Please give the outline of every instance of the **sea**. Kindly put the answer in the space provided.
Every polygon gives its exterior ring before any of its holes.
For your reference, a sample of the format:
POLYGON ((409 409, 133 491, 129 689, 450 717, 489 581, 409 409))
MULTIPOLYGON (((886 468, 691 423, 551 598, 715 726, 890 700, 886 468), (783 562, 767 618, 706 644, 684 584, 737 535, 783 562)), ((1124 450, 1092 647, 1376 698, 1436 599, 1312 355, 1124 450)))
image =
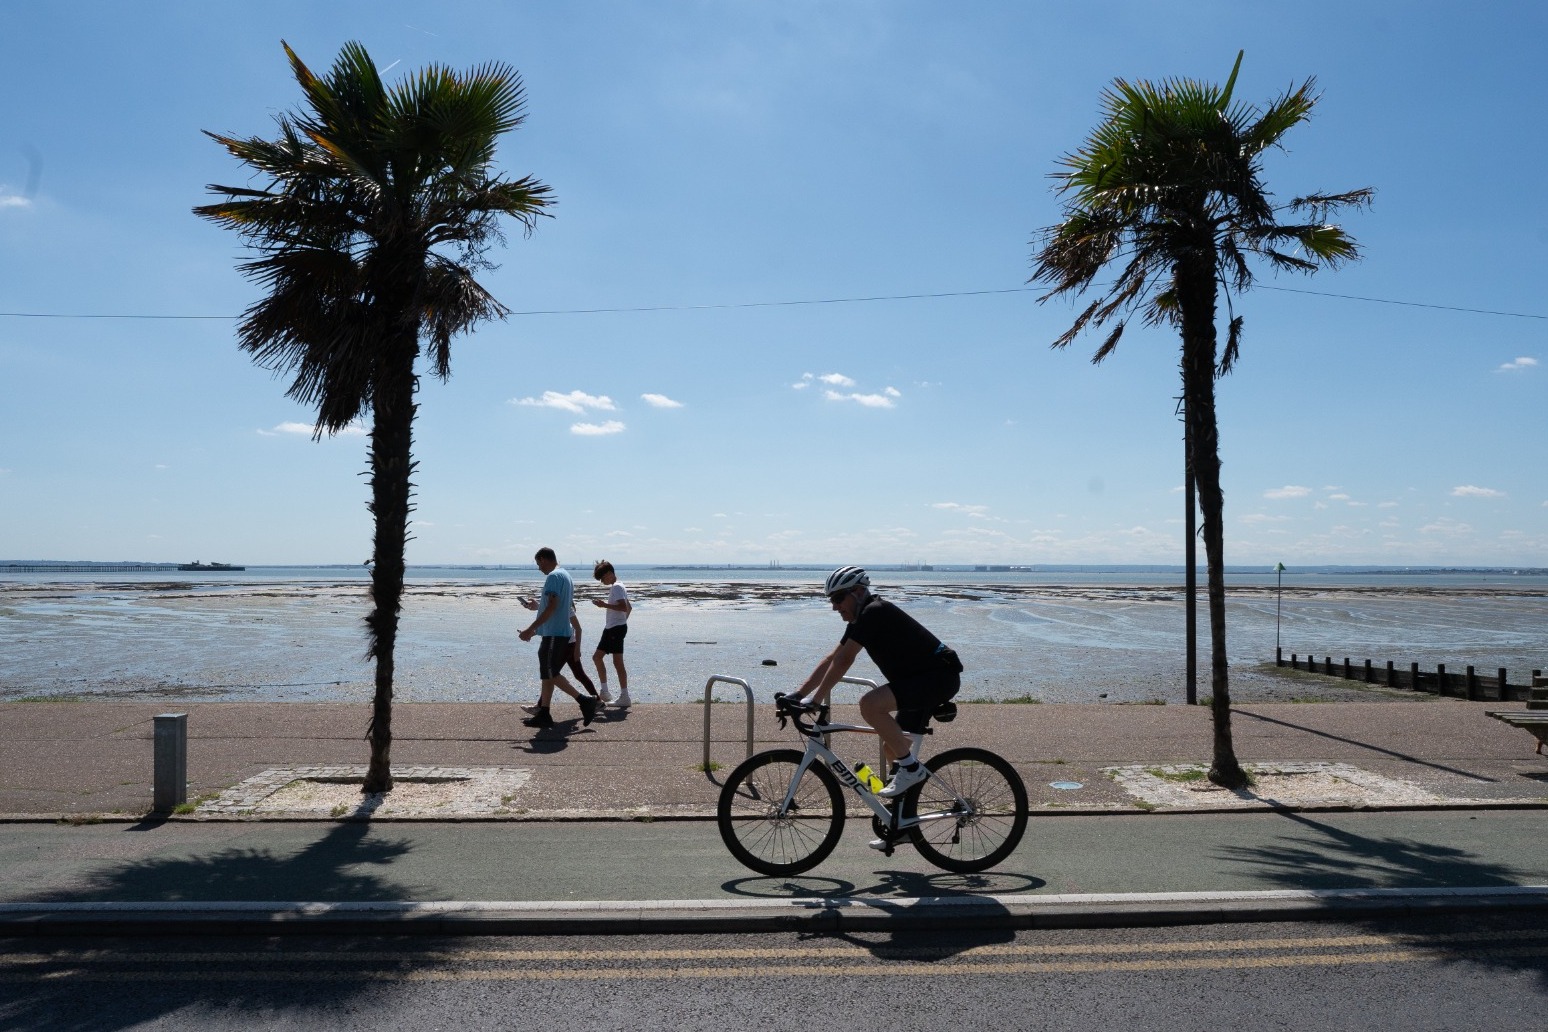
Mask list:
MULTIPOLYGON (((360 566, 252 566, 233 571, 32 567, 22 572, 0 561, 0 700, 67 699, 166 701, 368 701, 374 689, 362 620, 370 608, 367 571, 360 566)), ((1184 572, 1180 567, 1030 566, 872 569, 874 585, 959 651, 965 665, 962 701, 1180 703, 1186 698, 1184 572)), ((1274 652, 1435 669, 1509 670, 1511 683, 1527 683, 1532 670, 1548 667, 1548 569, 1329 567, 1290 569, 1244 567, 1227 570, 1227 643, 1233 699, 1281 701, 1316 690, 1273 671, 1274 652)), ((826 567, 619 565, 634 604, 625 656, 632 695, 638 702, 738 701, 796 687, 837 642, 844 628, 820 592, 826 567)), ((516 601, 539 585, 541 574, 528 567, 420 566, 408 570, 396 659, 395 698, 401 702, 524 701, 537 694, 536 647, 515 637, 531 616, 516 601)), ((601 586, 576 570, 586 669, 602 623, 601 586)), ((1203 570, 1198 571, 1198 693, 1209 692, 1209 634, 1203 570)), ((863 658, 850 675, 876 681, 880 674, 863 658)), ((839 688, 838 699, 864 689, 858 684, 839 688)))

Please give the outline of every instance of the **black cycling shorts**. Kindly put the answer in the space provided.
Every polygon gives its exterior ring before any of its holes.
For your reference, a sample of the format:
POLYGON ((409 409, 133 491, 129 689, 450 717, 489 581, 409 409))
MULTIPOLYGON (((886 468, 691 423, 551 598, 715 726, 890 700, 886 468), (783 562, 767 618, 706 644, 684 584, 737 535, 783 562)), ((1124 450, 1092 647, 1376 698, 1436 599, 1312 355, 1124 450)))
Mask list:
POLYGON ((942 670, 900 678, 888 683, 887 687, 891 690, 897 703, 897 720, 904 731, 910 733, 922 732, 926 728, 931 713, 941 704, 951 699, 960 689, 961 674, 950 670, 942 670))

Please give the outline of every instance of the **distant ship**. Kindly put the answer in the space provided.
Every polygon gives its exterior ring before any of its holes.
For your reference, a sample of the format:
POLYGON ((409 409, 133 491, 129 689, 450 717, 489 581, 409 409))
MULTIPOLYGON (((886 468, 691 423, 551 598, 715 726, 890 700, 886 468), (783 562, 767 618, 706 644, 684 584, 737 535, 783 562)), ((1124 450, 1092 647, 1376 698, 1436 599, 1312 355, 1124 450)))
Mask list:
POLYGON ((206 564, 197 560, 191 563, 181 564, 177 567, 179 571, 203 571, 212 572, 241 571, 245 570, 245 566, 227 564, 218 562, 214 562, 206 564))

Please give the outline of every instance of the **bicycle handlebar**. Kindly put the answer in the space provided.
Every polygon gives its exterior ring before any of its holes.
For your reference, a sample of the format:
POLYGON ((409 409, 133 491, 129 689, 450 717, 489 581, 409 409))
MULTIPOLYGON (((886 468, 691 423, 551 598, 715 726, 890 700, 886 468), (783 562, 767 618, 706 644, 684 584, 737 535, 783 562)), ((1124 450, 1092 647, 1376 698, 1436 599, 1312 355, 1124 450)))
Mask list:
POLYGON ((811 703, 789 696, 784 693, 776 693, 774 698, 778 720, 781 728, 786 727, 789 720, 793 720, 801 733, 809 736, 816 733, 814 725, 803 718, 814 717, 818 723, 828 723, 829 704, 811 703))

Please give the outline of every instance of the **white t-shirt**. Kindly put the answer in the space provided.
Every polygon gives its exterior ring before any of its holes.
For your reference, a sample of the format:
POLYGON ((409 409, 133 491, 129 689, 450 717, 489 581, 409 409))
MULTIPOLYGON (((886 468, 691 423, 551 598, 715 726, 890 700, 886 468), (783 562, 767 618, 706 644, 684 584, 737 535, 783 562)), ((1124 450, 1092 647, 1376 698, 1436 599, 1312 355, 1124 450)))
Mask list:
POLYGON ((625 624, 629 613, 610 607, 627 601, 627 593, 623 584, 615 580, 609 589, 608 601, 610 608, 607 608, 604 627, 609 628, 625 624))

